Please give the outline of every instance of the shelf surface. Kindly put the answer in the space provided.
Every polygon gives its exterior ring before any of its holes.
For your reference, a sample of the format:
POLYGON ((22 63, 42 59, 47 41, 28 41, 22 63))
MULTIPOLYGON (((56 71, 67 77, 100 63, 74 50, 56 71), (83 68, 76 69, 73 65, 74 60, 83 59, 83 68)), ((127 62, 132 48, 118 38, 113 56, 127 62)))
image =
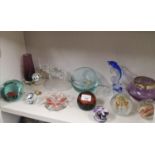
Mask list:
MULTIPOLYGON (((79 108, 76 101, 78 93, 72 89, 67 92, 67 93, 72 95, 73 97, 72 101, 65 109, 58 111, 49 111, 49 110, 45 108, 44 104, 40 103, 32 104, 32 105, 25 103, 23 99, 20 100, 16 102, 8 103, 0 99, 1 111, 12 114, 22 116, 31 118, 47 122, 58 122, 81 123, 93 123, 97 122, 93 119, 92 111, 84 111, 79 108)), ((153 120, 145 120, 140 117, 137 113, 126 117, 120 116, 114 114, 110 111, 109 102, 110 97, 105 98, 106 97, 97 96, 97 102, 101 102, 102 103, 104 102, 104 107, 108 108, 111 114, 107 123, 149 123, 154 122, 154 118, 153 120), (101 100, 104 98, 104 101, 101 100)))

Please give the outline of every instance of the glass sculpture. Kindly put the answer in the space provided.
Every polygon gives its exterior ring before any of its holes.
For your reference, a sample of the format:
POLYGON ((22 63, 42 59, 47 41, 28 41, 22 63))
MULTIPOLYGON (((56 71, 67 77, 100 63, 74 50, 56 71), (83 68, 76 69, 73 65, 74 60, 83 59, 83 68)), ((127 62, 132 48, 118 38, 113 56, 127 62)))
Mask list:
POLYGON ((123 71, 121 67, 117 62, 113 61, 108 61, 108 63, 111 69, 111 72, 114 72, 114 74, 111 79, 112 83, 112 85, 113 91, 115 95, 112 98, 110 103, 111 105, 112 110, 116 113, 116 114, 125 116, 130 114, 131 113, 133 108, 132 103, 132 102, 129 97, 126 93, 123 85, 121 82, 122 77, 123 75, 123 71))
POLYGON ((9 101, 15 101, 22 97, 24 91, 24 87, 23 83, 17 80, 11 80, 6 82, 5 82, 1 91, 1 95, 4 100, 9 101))

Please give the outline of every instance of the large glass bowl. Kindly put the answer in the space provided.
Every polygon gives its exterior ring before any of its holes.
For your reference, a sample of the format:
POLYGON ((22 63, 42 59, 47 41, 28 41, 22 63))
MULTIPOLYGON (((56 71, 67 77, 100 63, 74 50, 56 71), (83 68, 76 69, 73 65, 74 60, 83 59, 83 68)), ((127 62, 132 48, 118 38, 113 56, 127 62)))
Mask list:
POLYGON ((71 83, 74 89, 79 92, 88 91, 94 91, 97 87, 99 85, 100 81, 97 75, 96 71, 91 68, 87 67, 82 67, 75 69, 71 74, 71 83))

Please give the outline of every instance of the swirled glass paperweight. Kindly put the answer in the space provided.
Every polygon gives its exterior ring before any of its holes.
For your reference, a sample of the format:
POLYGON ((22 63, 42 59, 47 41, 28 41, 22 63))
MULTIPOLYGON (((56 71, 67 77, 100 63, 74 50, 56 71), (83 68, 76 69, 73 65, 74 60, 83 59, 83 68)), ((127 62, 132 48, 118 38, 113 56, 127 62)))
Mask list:
POLYGON ((105 108, 102 106, 96 106, 93 110, 93 115, 95 120, 100 123, 103 123, 107 121, 109 115, 109 111, 105 108))
POLYGON ((5 82, 1 91, 1 95, 3 99, 9 102, 18 100, 19 99, 20 99, 23 94, 24 90, 24 86, 22 82, 17 80, 12 80, 5 82))
POLYGON ((71 83, 74 89, 79 92, 90 91, 92 92, 93 91, 101 84, 101 82, 97 73, 94 69, 87 67, 82 67, 75 69, 71 74, 71 83))
POLYGON ((151 120, 153 119, 154 115, 154 101, 152 100, 144 100, 146 101, 141 101, 140 104, 140 106, 138 110, 139 115, 144 119, 151 120))
POLYGON ((139 101, 143 100, 152 99, 154 100, 155 98, 155 80, 151 78, 143 76, 139 76, 135 78, 134 79, 129 85, 128 84, 127 90, 130 95, 135 99, 139 101))

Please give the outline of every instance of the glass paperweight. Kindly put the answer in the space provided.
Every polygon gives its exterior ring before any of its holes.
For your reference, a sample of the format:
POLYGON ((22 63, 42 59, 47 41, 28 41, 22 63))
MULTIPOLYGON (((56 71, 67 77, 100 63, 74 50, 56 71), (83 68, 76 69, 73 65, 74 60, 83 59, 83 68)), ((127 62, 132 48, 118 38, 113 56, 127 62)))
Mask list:
POLYGON ((112 110, 117 114, 120 115, 125 116, 129 115, 132 111, 133 108, 132 103, 130 99, 126 94, 123 93, 119 93, 117 94, 112 98, 110 103, 111 105, 112 110))
POLYGON ((74 89, 79 92, 88 91, 94 91, 98 86, 100 82, 98 77, 96 71, 91 68, 87 67, 81 67, 79 68, 78 68, 72 72, 71 77, 71 83, 74 89))
POLYGON ((109 115, 109 111, 105 108, 102 106, 96 106, 93 110, 93 115, 95 120, 100 123, 103 123, 107 121, 109 115))
POLYGON ((26 94, 25 97, 25 102, 29 104, 33 104, 36 103, 37 99, 37 95, 36 94, 31 92, 31 93, 26 94))
POLYGON ((139 101, 144 100, 151 99, 155 99, 155 80, 151 78, 143 76, 139 76, 135 78, 134 78, 133 82, 130 83, 127 88, 128 93, 135 99, 139 101))
POLYGON ((61 92, 54 92, 49 95, 45 97, 45 107, 49 110, 58 111, 63 109, 67 107, 67 106, 71 100, 71 98, 67 95, 61 92))
POLYGON ((17 80, 12 80, 5 82, 1 91, 1 95, 3 99, 9 102, 18 100, 23 94, 24 90, 24 86, 23 83, 17 80))
POLYGON ((77 99, 77 102, 79 106, 82 110, 92 110, 96 105, 96 98, 94 94, 90 92, 83 92, 81 93, 80 93, 77 99))
POLYGON ((152 120, 154 116, 154 102, 151 100, 144 100, 146 101, 141 101, 140 106, 138 110, 139 114, 143 119, 152 120))

